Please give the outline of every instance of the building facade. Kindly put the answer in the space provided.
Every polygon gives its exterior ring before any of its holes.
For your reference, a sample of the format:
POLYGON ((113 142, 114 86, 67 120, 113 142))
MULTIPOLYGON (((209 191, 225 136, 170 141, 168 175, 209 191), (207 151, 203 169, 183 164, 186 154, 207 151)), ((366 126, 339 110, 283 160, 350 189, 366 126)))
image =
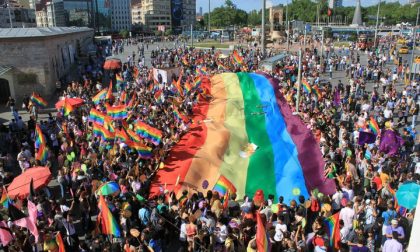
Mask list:
POLYGON ((66 79, 71 70, 72 65, 76 63, 76 58, 80 57, 79 53, 86 55, 92 48, 94 32, 91 28, 67 27, 56 27, 52 28, 28 28, 0 29, 0 58, 2 59, 0 65, 0 89, 0 100, 4 100, 5 97, 10 95, 20 101, 25 94, 29 95, 34 91, 40 93, 43 97, 47 97, 53 94, 55 89, 55 82, 59 79, 66 79))
POLYGON ((48 27, 65 27, 66 25, 66 16, 64 6, 64 2, 62 1, 52 1, 46 3, 46 9, 47 17, 48 27))
POLYGON ((11 8, 0 8, 0 28, 9 28, 14 27, 12 28, 32 27, 36 27, 36 20, 35 11, 31 9, 23 8, 15 8, 9 7, 11 8))
POLYGON ((166 30, 171 28, 171 11, 170 6, 171 0, 144 0, 141 4, 140 23, 144 25, 145 29, 151 31, 157 31, 159 26, 164 26, 166 30))
POLYGON ((136 4, 135 4, 131 6, 131 21, 132 25, 141 25, 141 19, 142 7, 141 2, 136 4))
POLYGON ((183 6, 181 25, 182 30, 189 30, 191 26, 193 27, 195 26, 196 18, 196 0, 183 0, 182 6, 183 6))
POLYGON ((129 0, 112 0, 111 3, 111 29, 114 31, 129 30, 130 32, 131 28, 131 1, 129 0))

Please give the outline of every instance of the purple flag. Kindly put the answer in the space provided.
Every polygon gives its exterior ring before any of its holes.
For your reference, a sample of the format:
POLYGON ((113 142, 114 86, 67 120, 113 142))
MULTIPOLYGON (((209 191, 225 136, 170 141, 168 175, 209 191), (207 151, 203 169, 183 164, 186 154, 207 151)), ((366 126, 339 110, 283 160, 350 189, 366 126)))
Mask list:
POLYGON ((365 132, 361 131, 363 132, 359 132, 358 144, 361 145, 367 144, 374 143, 376 139, 376 137, 373 133, 367 132, 365 132))
POLYGON ((334 106, 340 106, 341 102, 341 98, 340 91, 339 89, 336 89, 334 93, 334 98, 333 103, 334 101, 334 106))
POLYGON ((392 156, 393 155, 395 155, 398 151, 399 147, 403 145, 404 141, 401 137, 397 135, 397 133, 392 130, 386 130, 382 132, 380 145, 379 148, 380 151, 392 156))

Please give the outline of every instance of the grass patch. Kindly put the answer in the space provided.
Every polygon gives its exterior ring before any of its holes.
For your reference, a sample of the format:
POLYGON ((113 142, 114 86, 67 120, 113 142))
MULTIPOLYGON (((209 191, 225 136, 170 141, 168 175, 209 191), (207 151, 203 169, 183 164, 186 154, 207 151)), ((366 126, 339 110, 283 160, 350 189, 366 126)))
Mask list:
POLYGON ((217 43, 206 42, 202 43, 195 43, 194 46, 197 47, 201 47, 210 48, 214 46, 216 48, 225 48, 223 49, 229 48, 230 44, 225 44, 217 43))
POLYGON ((342 41, 340 42, 334 42, 334 46, 339 47, 343 46, 348 47, 350 44, 350 42, 346 41, 342 41))

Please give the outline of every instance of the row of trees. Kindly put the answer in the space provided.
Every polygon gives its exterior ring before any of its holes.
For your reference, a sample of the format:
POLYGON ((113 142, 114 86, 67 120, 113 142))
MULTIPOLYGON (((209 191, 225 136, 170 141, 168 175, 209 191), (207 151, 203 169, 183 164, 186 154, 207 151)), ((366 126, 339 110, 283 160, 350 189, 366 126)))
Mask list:
MULTIPOLYGON (((261 10, 254 10, 247 13, 243 10, 239 9, 231 0, 226 0, 223 6, 215 8, 211 13, 211 27, 216 28, 221 28, 233 25, 242 26, 246 25, 251 26, 261 25, 262 14, 261 10)), ((316 22, 319 8, 319 18, 321 22, 328 19, 328 0, 322 0, 312 1, 310 0, 292 0, 288 6, 289 20, 300 20, 308 22, 316 22)), ((417 10, 420 6, 420 4, 413 5, 402 5, 398 2, 387 3, 382 0, 380 10, 380 17, 383 22, 388 25, 405 22, 415 23, 416 19, 417 10)), ((339 19, 343 22, 346 20, 348 24, 351 23, 354 13, 355 7, 338 7, 333 10, 331 18, 339 19)), ((363 21, 370 25, 376 22, 377 5, 362 8, 362 15, 363 21)), ((204 29, 208 26, 208 14, 206 13, 203 20, 198 23, 198 26, 204 29)), ((266 10, 266 24, 268 21, 268 10, 266 10)), ((286 14, 284 8, 284 16, 286 14)))

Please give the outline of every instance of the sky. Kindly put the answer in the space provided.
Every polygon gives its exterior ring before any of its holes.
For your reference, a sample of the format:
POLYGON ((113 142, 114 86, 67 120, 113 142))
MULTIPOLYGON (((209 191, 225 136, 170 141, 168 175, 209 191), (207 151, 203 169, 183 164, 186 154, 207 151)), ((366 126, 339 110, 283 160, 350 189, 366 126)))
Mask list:
MULTIPOLYGON (((262 5, 262 0, 232 0, 235 5, 239 8, 244 10, 248 12, 255 9, 261 9, 262 5)), ((208 8, 209 0, 196 0, 197 8, 197 13, 199 12, 199 8, 202 7, 204 13, 208 12, 208 8)), ((291 2, 291 0, 266 0, 267 8, 271 5, 286 4, 288 1, 291 2)), ((224 4, 225 0, 210 0, 211 10, 224 4)), ((368 6, 377 4, 379 0, 362 0, 361 2, 362 6, 368 6)), ((354 6, 357 0, 343 0, 343 6, 354 6)), ((403 4, 407 4, 409 0, 399 0, 403 4)), ((385 2, 394 2, 399 1, 397 0, 388 0, 385 2)))

